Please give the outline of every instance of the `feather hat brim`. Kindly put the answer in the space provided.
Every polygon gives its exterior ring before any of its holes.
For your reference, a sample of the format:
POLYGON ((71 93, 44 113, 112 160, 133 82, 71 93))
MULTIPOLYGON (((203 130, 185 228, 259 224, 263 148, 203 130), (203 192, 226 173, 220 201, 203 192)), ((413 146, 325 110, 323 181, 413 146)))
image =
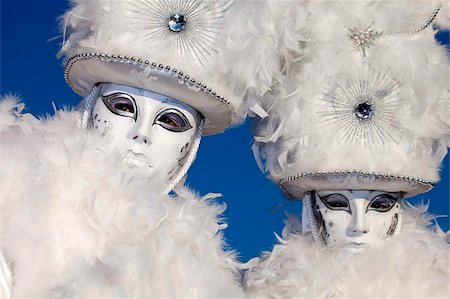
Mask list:
POLYGON ((283 193, 288 197, 292 199, 302 199, 307 192, 315 190, 341 190, 345 189, 354 190, 364 190, 392 192, 403 192, 405 198, 412 197, 426 192, 432 189, 434 185, 432 182, 426 181, 419 178, 398 176, 387 174, 373 174, 355 171, 349 172, 342 172, 316 173, 305 173, 300 175, 288 177, 281 180, 279 185, 283 193))
POLYGON ((164 95, 177 100, 192 107, 201 113, 204 118, 203 136, 211 135, 223 132, 229 126, 234 114, 229 101, 211 89, 203 83, 199 82, 180 71, 165 65, 153 63, 141 59, 94 53, 75 55, 68 62, 65 68, 65 78, 70 87, 81 96, 87 96, 96 83, 116 83, 140 88, 164 95))

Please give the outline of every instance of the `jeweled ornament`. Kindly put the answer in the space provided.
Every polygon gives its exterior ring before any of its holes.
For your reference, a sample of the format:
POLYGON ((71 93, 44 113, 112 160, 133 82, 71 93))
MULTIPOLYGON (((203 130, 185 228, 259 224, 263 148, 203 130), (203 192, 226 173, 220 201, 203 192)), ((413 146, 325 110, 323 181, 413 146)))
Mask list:
POLYGON ((415 29, 408 31, 376 31, 372 29, 373 23, 369 26, 363 27, 357 27, 349 28, 350 32, 348 36, 353 44, 354 49, 362 51, 364 57, 366 57, 366 49, 367 49, 374 45, 376 39, 384 35, 414 34, 422 31, 429 27, 432 23, 436 17, 438 13, 441 8, 441 4, 438 4, 436 8, 431 15, 425 24, 415 29))
POLYGON ((365 102, 366 103, 361 103, 356 106, 355 109, 355 113, 358 118, 362 120, 367 120, 371 118, 373 114, 373 108, 372 104, 365 102))
POLYGON ((360 28, 356 27, 352 28, 349 29, 350 32, 349 37, 353 43, 354 48, 363 52, 363 55, 365 58, 366 54, 366 49, 373 45, 374 45, 374 41, 377 36, 372 28, 372 25, 360 28))
POLYGON ((128 30, 142 39, 142 43, 156 51, 163 49, 169 55, 175 55, 186 60, 192 60, 195 65, 206 69, 209 64, 213 62, 217 53, 217 43, 224 33, 225 25, 225 18, 229 7, 233 1, 227 0, 217 0, 211 1, 197 0, 129 0, 127 1, 122 1, 127 3, 127 8, 130 13, 130 22, 128 26, 128 30))
POLYGON ((171 31, 174 32, 180 32, 184 30, 186 26, 186 21, 187 21, 184 15, 182 15, 177 13, 172 15, 169 18, 168 26, 171 31))
POLYGON ((399 132, 399 125, 396 112, 400 109, 403 98, 399 95, 398 90, 401 84, 398 80, 393 77, 389 70, 378 70, 370 66, 361 71, 355 78, 349 78, 341 77, 326 90, 323 94, 322 100, 327 104, 318 111, 322 120, 328 122, 336 128, 343 137, 341 142, 368 142, 372 144, 379 142, 384 143, 387 139, 395 142, 396 136, 399 132))

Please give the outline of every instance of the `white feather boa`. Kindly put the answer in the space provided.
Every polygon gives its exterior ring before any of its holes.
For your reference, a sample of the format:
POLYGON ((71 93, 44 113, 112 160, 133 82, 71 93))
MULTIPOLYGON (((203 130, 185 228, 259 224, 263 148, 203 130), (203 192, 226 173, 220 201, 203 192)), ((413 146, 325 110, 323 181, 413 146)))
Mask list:
MULTIPOLYGON (((31 297, 35 298, 138 297, 154 298, 167 297, 185 297, 194 298, 241 297, 241 291, 236 275, 238 266, 233 253, 224 251, 225 244, 221 232, 227 226, 221 223, 220 215, 226 208, 212 200, 216 195, 212 194, 199 198, 183 187, 175 197, 161 195, 162 184, 151 182, 150 178, 134 169, 123 167, 120 155, 108 146, 108 139, 78 127, 79 113, 59 110, 55 116, 41 121, 29 115, 20 114, 21 107, 13 98, 5 102, 0 102, 0 166, 0 247, 12 275, 12 298, 31 297)), ((0 268, 0 281, 8 276, 8 271, 0 268)))
POLYGON ((427 205, 417 208, 409 208, 404 212, 402 230, 396 238, 388 241, 382 248, 370 250, 360 254, 347 254, 341 251, 335 251, 325 247, 317 242, 313 242, 310 233, 303 236, 297 233, 301 225, 297 218, 288 220, 283 235, 283 239, 279 238, 280 244, 274 246, 273 251, 264 253, 256 265, 246 273, 246 287, 251 297, 272 298, 428 298, 449 298, 450 293, 449 258, 449 246, 446 239, 446 234, 437 228, 435 232, 427 228, 432 219, 430 215, 426 213, 427 205))

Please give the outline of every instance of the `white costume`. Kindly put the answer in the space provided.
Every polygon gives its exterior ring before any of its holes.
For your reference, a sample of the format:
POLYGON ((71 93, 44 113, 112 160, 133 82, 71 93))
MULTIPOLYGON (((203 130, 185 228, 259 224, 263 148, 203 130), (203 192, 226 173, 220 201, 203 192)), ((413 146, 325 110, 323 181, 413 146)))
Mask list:
POLYGON ((159 1, 73 0, 73 7, 64 15, 62 27, 64 39, 61 54, 66 62, 65 77, 69 85, 84 98, 75 111, 58 111, 54 117, 42 120, 21 112, 24 106, 12 100, 0 102, 1 165, 0 170, 0 215, 0 285, 2 298, 42 297, 49 298, 81 297, 210 298, 233 298, 243 296, 238 280, 238 266, 233 253, 225 251, 221 231, 227 226, 219 219, 224 207, 213 202, 214 194, 200 198, 179 185, 194 159, 201 136, 219 133, 242 118, 240 104, 249 91, 262 93, 269 88, 272 78, 266 78, 265 53, 255 53, 252 41, 266 24, 252 18, 254 10, 264 11, 261 6, 249 2, 215 1, 159 1), (159 136, 168 144, 167 153, 161 140, 159 136), (261 77, 256 81, 255 71, 261 77))
MULTIPOLYGON (((124 167, 120 154, 109 145, 108 137, 78 127, 80 113, 59 111, 55 117, 40 121, 29 115, 18 114, 16 121, 4 106, 14 107, 14 102, 1 102, 2 144, 0 148, 1 158, 1 202, 0 231, 2 251, 11 271, 14 285, 12 291, 13 298, 31 297, 35 298, 140 297, 152 298, 167 297, 215 298, 240 296, 240 288, 233 274, 237 270, 233 253, 223 251, 224 245, 220 231, 226 227, 219 219, 224 207, 214 203, 214 194, 207 195, 202 198, 181 187, 174 198, 161 194, 163 183, 150 180, 143 171, 124 167)), ((5 285, 3 279, 1 284, 3 291, 5 285)), ((7 277, 9 272, 2 271, 7 277)), ((2 298, 9 297, 3 293, 2 298)))
POLYGON ((301 223, 296 219, 289 219, 278 244, 274 246, 272 252, 263 253, 258 265, 250 269, 246 276, 246 287, 251 297, 264 298, 366 298, 370 297, 389 298, 448 298, 449 292, 449 247, 446 234, 438 229, 433 233, 426 225, 432 225, 432 219, 426 212, 426 207, 417 208, 411 207, 404 212, 401 232, 396 237, 386 241, 383 247, 357 254, 350 253, 337 249, 332 249, 313 241, 311 233, 301 234, 301 223))
MULTIPOLYGON (((286 53, 283 67, 286 76, 260 102, 269 115, 257 124, 255 132, 255 155, 288 198, 303 200, 302 221, 289 220, 278 245, 255 261, 257 265, 246 273, 245 285, 250 295, 272 298, 388 297, 449 297, 449 247, 446 234, 430 226, 432 218, 424 208, 415 209, 402 199, 426 192, 439 181, 439 165, 447 153, 450 133, 450 100, 448 88, 448 54, 434 39, 433 23, 448 29, 449 23, 446 6, 439 5, 437 1, 328 1, 314 0, 286 4, 286 17, 277 25, 300 43, 296 49, 290 42, 280 46, 280 53, 286 53)), ((432 201, 449 199, 436 198, 432 201)))

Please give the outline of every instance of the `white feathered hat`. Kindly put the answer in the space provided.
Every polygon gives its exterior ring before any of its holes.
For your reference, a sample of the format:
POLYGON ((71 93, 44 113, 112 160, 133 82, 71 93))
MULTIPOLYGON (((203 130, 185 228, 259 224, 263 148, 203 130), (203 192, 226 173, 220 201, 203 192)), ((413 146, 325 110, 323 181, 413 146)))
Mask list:
POLYGON ((290 3, 289 11, 302 11, 305 17, 286 24, 285 30, 291 30, 304 47, 284 63, 287 72, 282 84, 276 86, 271 93, 262 99, 261 105, 268 113, 268 117, 259 122, 255 131, 255 146, 256 158, 265 162, 265 167, 272 179, 277 182, 288 197, 301 199, 307 191, 318 190, 357 189, 403 192, 407 198, 427 191, 439 180, 439 166, 446 154, 450 135, 450 104, 448 78, 449 63, 446 49, 437 43, 434 36, 433 24, 448 28, 449 20, 448 9, 435 1, 411 0, 405 1, 395 0, 329 1, 314 0, 290 3))
POLYGON ((203 136, 221 132, 230 125, 242 119, 242 100, 249 90, 267 90, 271 83, 270 78, 263 77, 269 72, 256 73, 266 67, 260 63, 265 57, 257 47, 257 43, 249 44, 260 33, 266 32, 264 23, 249 13, 257 6, 247 1, 217 0, 122 0, 72 0, 72 8, 63 16, 62 27, 64 39, 60 55, 64 56, 66 80, 75 92, 83 96, 88 95, 96 83, 109 82, 128 85, 153 91, 176 99, 197 109, 205 118, 203 136), (248 51, 249 47, 255 49, 255 55, 248 51))

